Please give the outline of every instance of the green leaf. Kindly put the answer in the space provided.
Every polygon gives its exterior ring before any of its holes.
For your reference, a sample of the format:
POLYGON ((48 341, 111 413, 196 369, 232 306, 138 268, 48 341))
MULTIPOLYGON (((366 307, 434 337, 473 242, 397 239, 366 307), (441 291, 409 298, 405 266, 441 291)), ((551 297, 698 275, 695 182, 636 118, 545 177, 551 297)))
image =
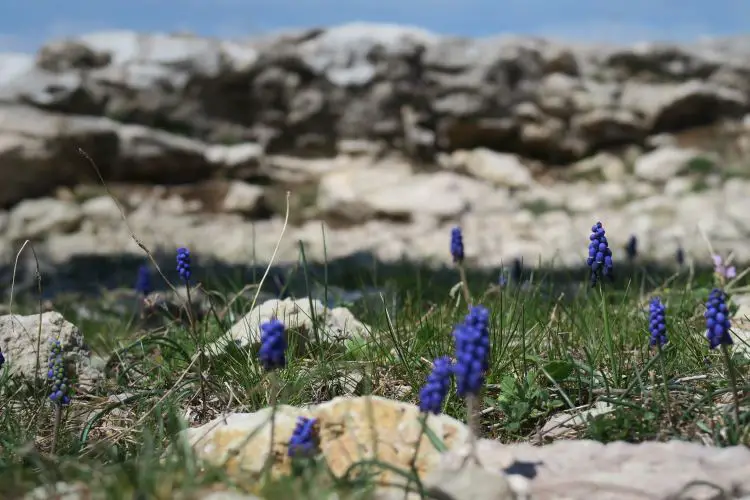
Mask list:
POLYGON ((711 290, 707 288, 697 288, 692 291, 693 296, 704 300, 707 299, 710 294, 711 290))
POLYGON ((530 405, 525 401, 521 401, 514 404, 512 408, 513 408, 513 414, 521 417, 525 417, 528 413, 530 409, 530 405))
POLYGON ((424 426, 424 433, 428 438, 432 445, 438 452, 442 453, 448 450, 446 445, 435 433, 430 427, 424 426))
POLYGON ((360 355, 366 353, 373 348, 372 342, 367 339, 360 337, 353 337, 345 340, 344 345, 347 353, 355 355, 359 354, 360 355))
POLYGON ((713 434, 713 431, 709 428, 707 424, 701 421, 700 421, 696 423, 696 425, 699 429, 708 434, 713 434))
POLYGON ((736 304, 732 302, 731 301, 728 305, 728 309, 731 317, 735 316, 738 310, 739 310, 739 306, 736 304))
POLYGON ((544 369, 555 382, 561 382, 571 376, 575 368, 574 364, 568 361, 562 360, 553 360, 544 365, 544 369))
POLYGON ((507 374, 501 381, 500 386, 501 391, 506 397, 516 393, 516 382, 515 378, 507 374))

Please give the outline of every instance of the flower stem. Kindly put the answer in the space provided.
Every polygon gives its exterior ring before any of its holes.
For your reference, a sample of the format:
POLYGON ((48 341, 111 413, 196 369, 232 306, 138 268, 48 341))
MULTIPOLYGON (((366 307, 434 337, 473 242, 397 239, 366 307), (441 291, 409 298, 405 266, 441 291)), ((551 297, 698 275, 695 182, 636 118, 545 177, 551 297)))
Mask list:
POLYGON ((721 344, 721 349, 728 372, 730 388, 732 390, 734 401, 734 412, 736 423, 739 427, 740 423, 740 415, 739 410, 740 402, 739 393, 737 387, 737 381, 736 374, 728 346, 725 344, 721 344))
POLYGON ((477 442, 480 432, 479 428, 478 399, 476 395, 470 394, 465 397, 467 412, 467 416, 469 431, 469 443, 470 451, 467 458, 472 459, 475 463, 479 463, 477 455, 477 442))
POLYGON ((201 414, 201 422, 207 415, 207 402, 204 375, 204 336, 198 333, 196 324, 195 323, 192 310, 192 304, 190 283, 186 281, 186 295, 187 301, 186 308, 193 338, 199 348, 198 367, 202 409, 201 414))
POLYGON ((464 298, 468 308, 471 308, 472 304, 472 301, 468 285, 465 268, 464 269, 463 263, 457 263, 456 265, 458 269, 461 283, 461 287, 464 298))
POLYGON ((674 425, 674 421, 672 417, 671 405, 669 393, 668 380, 666 374, 666 367, 663 356, 664 352, 661 345, 657 344, 657 354, 659 361, 660 368, 663 385, 665 404, 667 413, 667 417, 669 421, 670 425, 674 425))
POLYGON ((271 419, 270 438, 268 454, 264 467, 265 471, 266 479, 268 479, 272 470, 273 465, 275 461, 275 455, 274 450, 275 446, 276 416, 278 404, 277 404, 279 388, 280 385, 277 373, 273 371, 268 374, 269 380, 269 404, 271 408, 271 419))
POLYGON ((620 380, 620 375, 619 364, 617 361, 618 357, 615 352, 614 342, 608 315, 606 299, 601 282, 599 284, 600 305, 601 309, 604 333, 604 338, 605 346, 614 380, 620 380))
POLYGON ((62 417, 61 405, 57 403, 54 403, 53 422, 53 426, 51 450, 51 454, 55 454, 57 446, 60 426, 62 417))

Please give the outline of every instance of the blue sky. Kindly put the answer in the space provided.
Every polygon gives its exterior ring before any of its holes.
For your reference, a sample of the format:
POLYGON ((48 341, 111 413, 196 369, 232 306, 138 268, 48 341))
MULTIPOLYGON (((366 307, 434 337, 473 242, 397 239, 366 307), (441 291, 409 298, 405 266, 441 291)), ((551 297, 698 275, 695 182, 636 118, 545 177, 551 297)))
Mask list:
POLYGON ((478 36, 502 33, 533 34, 578 41, 632 42, 642 40, 690 40, 705 36, 739 34, 750 26, 750 0, 631 0, 623 2, 600 0, 273 0, 68 0, 29 0, 25 2, 8 0, 0 3, 0 51, 32 51, 49 39, 108 29, 130 29, 138 31, 191 31, 198 34, 226 37, 240 36, 294 27, 324 26, 354 21, 384 22, 417 25, 437 32, 471 36, 478 36))

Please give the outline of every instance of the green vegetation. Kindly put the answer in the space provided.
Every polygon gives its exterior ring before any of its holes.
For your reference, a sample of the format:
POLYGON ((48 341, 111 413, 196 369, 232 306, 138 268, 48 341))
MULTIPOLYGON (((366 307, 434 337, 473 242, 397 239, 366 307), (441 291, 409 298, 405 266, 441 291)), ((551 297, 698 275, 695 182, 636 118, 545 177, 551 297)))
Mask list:
MULTIPOLYGON (((747 392, 748 359, 739 338, 727 352, 733 363, 726 365, 721 349, 710 350, 705 335, 704 305, 712 288, 719 285, 730 295, 743 292, 743 273, 728 283, 710 271, 699 273, 620 262, 615 254, 616 281, 590 287, 585 272, 542 269, 499 287, 496 274, 468 270, 465 290, 473 302, 489 308, 491 351, 479 422, 480 436, 508 442, 529 440, 547 442, 551 437, 541 431, 547 421, 566 412, 574 416, 595 405, 606 410, 585 419, 558 438, 588 438, 602 441, 691 440, 723 446, 750 442, 750 417, 745 407, 736 412, 728 365, 736 369, 739 393, 747 392), (648 301, 658 294, 666 308, 668 344, 660 351, 649 347, 648 301)), ((331 490, 346 498, 365 498, 373 489, 366 481, 332 477, 321 463, 313 462, 292 481, 228 477, 224 471, 197 462, 188 445, 177 438, 182 429, 233 411, 250 412, 269 406, 265 375, 254 353, 237 348, 205 362, 203 382, 195 366, 200 345, 215 340, 254 305, 252 296, 237 293, 246 283, 227 283, 227 276, 211 276, 206 270, 192 269, 212 299, 212 312, 193 324, 175 321, 153 330, 140 330, 135 317, 110 311, 100 299, 61 298, 55 303, 68 320, 79 326, 97 354, 106 359, 106 385, 98 393, 75 396, 71 405, 63 407, 58 431, 47 383, 10 378, 7 367, 0 371, 0 498, 18 498, 36 486, 60 483, 83 484, 109 498, 194 498, 216 489, 233 488, 269 498, 325 498, 331 490), (98 320, 81 312, 97 308, 98 320)), ((314 269, 301 258, 290 279, 301 284, 295 295, 305 298, 312 287, 381 288, 384 300, 360 300, 348 305, 357 317, 372 328, 369 341, 333 345, 311 344, 301 352, 291 334, 286 367, 278 371, 281 404, 301 405, 324 401, 338 395, 373 394, 416 403, 433 359, 454 353, 453 330, 466 314, 465 296, 450 293, 461 278, 455 269, 430 270, 408 263, 366 270, 354 267, 314 269), (350 376, 356 384, 342 383, 350 376)), ((466 422, 466 405, 457 397, 454 384, 446 399, 443 412, 466 422)), ((29 315, 35 312, 33 300, 14 306, 29 315)))

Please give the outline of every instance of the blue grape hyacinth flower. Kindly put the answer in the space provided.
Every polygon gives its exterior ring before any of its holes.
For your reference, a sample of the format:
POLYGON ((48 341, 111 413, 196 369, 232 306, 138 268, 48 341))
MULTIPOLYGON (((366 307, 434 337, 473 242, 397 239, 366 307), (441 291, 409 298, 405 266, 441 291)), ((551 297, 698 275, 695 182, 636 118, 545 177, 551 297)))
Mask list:
POLYGON ((456 327, 453 334, 455 342, 456 356, 456 362, 454 366, 454 372, 456 379, 457 393, 461 398, 478 395, 484 383, 486 373, 489 368, 489 353, 490 349, 489 326, 489 312, 484 306, 473 306, 464 322, 456 327))
POLYGON ((280 320, 274 318, 269 321, 261 324, 261 344, 259 354, 261 364, 266 371, 271 371, 282 368, 286 366, 286 358, 285 353, 287 346, 285 326, 280 320))
POLYGON ((1 348, 0 351, 0 368, 1 370, 5 362, 5 358, 3 354, 1 348))
POLYGON ((49 397, 53 403, 61 405, 66 405, 70 403, 73 394, 73 390, 66 372, 66 367, 62 352, 62 347, 59 339, 50 339, 50 351, 48 361, 48 379, 53 383, 49 397))
POLYGON ((679 245, 675 253, 675 259, 678 265, 678 266, 682 267, 685 263, 685 253, 683 247, 679 245))
POLYGON ((152 278, 151 273, 149 266, 144 264, 139 267, 135 287, 136 291, 141 294, 145 297, 151 294, 154 290, 152 282, 152 278))
POLYGON ((191 266, 191 255, 189 249, 184 247, 182 247, 177 249, 177 257, 176 255, 177 265, 176 270, 177 270, 181 279, 186 282, 190 281, 192 275, 191 266))
POLYGON ((425 413, 441 414, 443 403, 450 388, 451 378, 453 371, 452 363, 449 357, 444 356, 439 358, 435 359, 431 373, 428 376, 425 384, 421 390, 419 395, 420 399, 420 410, 425 413))
POLYGON ((523 274, 523 262, 521 258, 514 258, 512 264, 510 272, 510 281, 515 285, 520 285, 522 280, 523 274))
POLYGON ((706 310, 704 314, 706 321, 706 337, 709 342, 709 346, 712 350, 723 345, 733 345, 733 340, 730 334, 731 322, 730 324, 729 311, 726 302, 726 295, 722 290, 715 288, 710 294, 706 306, 706 310))
POLYGON ((317 424, 318 420, 314 418, 298 417, 297 422, 289 441, 288 446, 288 456, 292 458, 313 458, 318 452, 319 448, 317 424))
POLYGON ((499 273, 498 278, 498 286, 501 288, 505 288, 508 284, 508 279, 505 272, 501 270, 499 273))
POLYGON ((590 242, 588 252, 587 264, 591 270, 590 282, 592 286, 595 286, 598 280, 602 277, 606 277, 611 280, 614 279, 612 254, 604 229, 601 222, 597 222, 591 229, 590 242))
POLYGON ((450 248, 454 263, 462 263, 465 257, 464 252, 464 248, 462 232, 460 227, 454 227, 451 232, 451 241, 450 248))
POLYGON ((631 235, 626 245, 625 244, 625 249, 626 255, 631 262, 637 257, 638 251, 637 252, 638 246, 637 238, 635 235, 631 235))
POLYGON ((649 306, 649 320, 650 346, 662 347, 669 342, 666 334, 666 309, 658 296, 651 299, 649 306))

